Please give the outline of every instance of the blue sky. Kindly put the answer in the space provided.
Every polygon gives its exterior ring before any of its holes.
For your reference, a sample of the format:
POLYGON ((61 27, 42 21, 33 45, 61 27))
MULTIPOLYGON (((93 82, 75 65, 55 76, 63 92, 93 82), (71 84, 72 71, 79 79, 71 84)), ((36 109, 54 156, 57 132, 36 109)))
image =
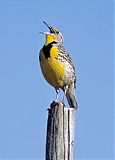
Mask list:
MULTIPOLYGON (((70 54, 74 62, 77 76, 77 96, 79 107, 77 111, 77 117, 75 137, 74 157, 78 159, 113 159, 113 143, 114 139, 113 116, 113 4, 111 0, 73 0, 69 1, 61 0, 52 1, 36 0, 31 1, 23 0, 5 0, 0 2, 0 159, 44 159, 45 151, 45 144, 47 113, 47 109, 55 96, 55 91, 44 79, 41 72, 38 61, 38 53, 45 41, 45 37, 39 34, 39 31, 49 31, 42 22, 43 20, 54 27, 58 28, 62 31, 64 38, 64 45, 70 54)), ((60 98, 61 100, 62 92, 60 98)))

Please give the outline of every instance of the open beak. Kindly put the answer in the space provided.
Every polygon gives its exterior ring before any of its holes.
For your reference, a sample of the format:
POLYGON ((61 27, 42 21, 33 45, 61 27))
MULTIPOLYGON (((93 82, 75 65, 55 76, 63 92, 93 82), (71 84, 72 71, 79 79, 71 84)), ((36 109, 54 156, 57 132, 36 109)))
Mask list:
POLYGON ((51 33, 48 32, 38 32, 41 34, 47 35, 51 33))
POLYGON ((50 32, 52 31, 52 27, 49 25, 44 21, 42 22, 49 28, 50 32))
POLYGON ((39 33, 47 35, 49 34, 52 33, 52 27, 45 22, 45 21, 42 22, 49 28, 50 32, 51 33, 48 32, 39 32, 39 33))

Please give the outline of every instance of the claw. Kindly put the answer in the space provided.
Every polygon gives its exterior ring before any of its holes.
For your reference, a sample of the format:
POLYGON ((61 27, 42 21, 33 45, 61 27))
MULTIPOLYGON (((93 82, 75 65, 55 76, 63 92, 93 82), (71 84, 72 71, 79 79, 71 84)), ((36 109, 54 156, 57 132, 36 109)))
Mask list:
POLYGON ((59 102, 58 101, 58 97, 60 90, 59 89, 55 89, 56 91, 56 96, 55 101, 59 102))

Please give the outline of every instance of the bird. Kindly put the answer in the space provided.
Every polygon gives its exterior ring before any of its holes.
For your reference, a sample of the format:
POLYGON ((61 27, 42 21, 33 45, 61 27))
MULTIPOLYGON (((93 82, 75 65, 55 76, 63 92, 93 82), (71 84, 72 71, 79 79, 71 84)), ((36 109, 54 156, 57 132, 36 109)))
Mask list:
POLYGON ((42 73, 44 77, 49 84, 55 88, 56 94, 56 98, 55 100, 57 101, 60 90, 61 89, 63 90, 64 94, 62 101, 64 104, 64 100, 66 96, 68 103, 71 108, 73 108, 77 109, 78 105, 77 104, 76 95, 75 90, 76 92, 76 79, 75 68, 71 58, 69 55, 69 54, 65 48, 64 47, 63 42, 64 44, 64 39, 62 34, 60 30, 49 25, 44 21, 42 22, 48 27, 49 31, 50 32, 40 32, 40 33, 45 35, 46 36, 46 40, 44 45, 43 46, 40 50, 39 55, 39 60, 42 73))

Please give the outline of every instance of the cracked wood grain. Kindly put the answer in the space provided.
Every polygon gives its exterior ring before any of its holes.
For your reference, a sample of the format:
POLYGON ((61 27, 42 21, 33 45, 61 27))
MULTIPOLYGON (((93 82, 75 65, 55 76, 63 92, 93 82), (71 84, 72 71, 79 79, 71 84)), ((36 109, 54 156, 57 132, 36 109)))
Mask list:
POLYGON ((64 106, 61 102, 52 102, 51 106, 50 104, 50 109, 48 109, 48 114, 47 127, 46 144, 46 160, 73 160, 73 155, 74 139, 75 121, 75 116, 76 110, 73 108, 68 108, 64 106))

